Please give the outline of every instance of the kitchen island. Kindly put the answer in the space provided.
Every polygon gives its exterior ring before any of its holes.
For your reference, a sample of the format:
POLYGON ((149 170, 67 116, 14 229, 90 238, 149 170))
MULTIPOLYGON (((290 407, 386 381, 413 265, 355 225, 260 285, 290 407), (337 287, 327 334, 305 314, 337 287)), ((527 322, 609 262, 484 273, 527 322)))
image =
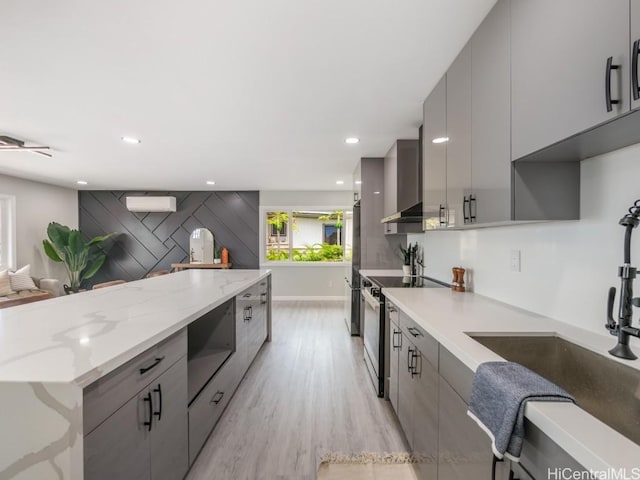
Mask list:
MULTIPOLYGON (((128 394, 118 390, 117 384, 148 388, 132 375, 142 376, 157 366, 158 376, 175 359, 176 378, 186 385, 187 349, 189 325, 224 307, 224 311, 211 317, 222 326, 218 330, 231 341, 225 365, 215 365, 221 371, 209 381, 215 387, 216 380, 232 386, 223 402, 217 390, 217 400, 202 403, 223 407, 263 342, 271 339, 270 301, 270 272, 266 270, 190 270, 0 311, 0 423, 3 444, 0 453, 0 479, 84 479, 85 473, 87 424, 107 424, 103 410, 120 408, 119 404, 103 406, 104 400, 128 394), (224 334, 230 327, 230 317, 238 328, 258 323, 251 318, 259 318, 264 328, 246 327, 253 337, 249 342, 243 329, 224 334), (96 413, 85 411, 87 399, 101 408, 96 413), (144 362, 144 368, 133 365, 128 373, 126 368, 138 361, 144 362)), ((149 430, 163 430, 158 425, 163 406, 162 392, 159 397, 160 410, 149 409, 149 430)), ((189 405, 189 413, 206 414, 194 399, 189 405)), ((187 387, 177 396, 184 399, 184 418, 187 418, 187 387)), ((164 406, 170 411, 170 389, 165 388, 164 406)), ((140 416, 141 401, 133 414, 140 416)), ((207 393, 208 386, 203 386, 203 394, 207 393)), ((127 436, 121 431, 122 442, 127 436)), ((161 472, 153 478, 163 478, 161 472)), ((149 392, 149 405, 153 401, 149 392)))
MULTIPOLYGON (((472 374, 482 362, 504 360, 500 356, 473 339, 472 336, 557 336, 601 355, 606 359, 640 371, 640 361, 624 361, 611 356, 606 352, 615 344, 615 338, 589 331, 508 305, 474 293, 457 293, 447 289, 412 289, 388 288, 381 291, 399 313, 399 323, 392 324, 392 346, 409 344, 410 352, 412 341, 425 358, 421 364, 425 373, 429 371, 435 387, 435 397, 429 405, 440 404, 430 411, 434 417, 440 419, 440 436, 437 432, 428 445, 431 454, 439 451, 439 457, 448 456, 462 461, 445 461, 438 469, 438 478, 465 478, 465 468, 479 469, 475 464, 491 467, 490 441, 466 416, 466 404, 470 391, 472 374), (480 440, 479 460, 473 458, 468 444, 474 436, 480 440), (457 428, 442 427, 453 423, 457 428), (441 392, 438 402, 438 383, 441 392), (398 342, 398 335, 402 337, 403 342, 398 342)), ((535 445, 525 444, 522 461, 530 470, 535 470, 534 478, 547 478, 549 473, 543 465, 551 457, 564 465, 569 462, 572 467, 600 472, 610 472, 614 469, 626 469, 627 478, 639 471, 640 446, 574 404, 549 402, 528 402, 524 416, 536 432, 535 445)), ((403 424, 402 395, 397 389, 391 393, 400 401, 399 418, 403 424)), ((421 440, 420 449, 425 447, 421 432, 416 432, 416 445, 421 440)), ((616 398, 609 398, 611 408, 616 408, 616 398)), ((627 419, 632 426, 637 423, 638 417, 627 419)), ((402 384, 403 368, 399 370, 402 384)), ((413 420, 409 418, 405 425, 410 425, 413 420)), ((402 351, 398 360, 404 361, 402 351)))

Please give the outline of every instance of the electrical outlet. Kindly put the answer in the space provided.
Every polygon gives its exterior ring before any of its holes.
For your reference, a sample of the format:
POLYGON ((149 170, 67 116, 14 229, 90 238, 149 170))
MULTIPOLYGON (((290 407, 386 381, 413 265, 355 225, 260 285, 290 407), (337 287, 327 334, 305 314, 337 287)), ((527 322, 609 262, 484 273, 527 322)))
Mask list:
POLYGON ((521 251, 519 250, 511 250, 510 263, 510 270, 513 272, 520 272, 521 270, 521 251))

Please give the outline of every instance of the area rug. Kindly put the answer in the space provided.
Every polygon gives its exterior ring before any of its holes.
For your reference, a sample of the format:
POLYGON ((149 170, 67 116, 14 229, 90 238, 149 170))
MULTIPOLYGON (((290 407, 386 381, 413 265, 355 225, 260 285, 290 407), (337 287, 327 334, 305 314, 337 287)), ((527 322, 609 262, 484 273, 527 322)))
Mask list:
POLYGON ((356 454, 328 453, 322 456, 317 476, 317 480, 417 480, 413 469, 414 457, 408 453, 377 453, 365 452, 356 454))

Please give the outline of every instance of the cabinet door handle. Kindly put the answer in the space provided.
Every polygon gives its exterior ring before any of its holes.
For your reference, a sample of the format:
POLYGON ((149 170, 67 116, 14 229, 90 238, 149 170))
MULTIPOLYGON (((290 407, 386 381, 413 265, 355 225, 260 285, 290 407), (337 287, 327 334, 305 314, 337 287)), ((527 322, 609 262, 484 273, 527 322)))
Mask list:
POLYGON ((262 292, 260 295, 260 303, 262 304, 266 304, 267 302, 267 292, 262 292))
POLYGON ((251 297, 251 293, 245 293, 243 296, 243 298, 249 298, 251 297))
POLYGON ((638 58, 640 54, 640 39, 636 39, 633 44, 632 55, 632 92, 634 100, 640 100, 640 84, 638 78, 638 58))
POLYGON ((210 402, 210 404, 212 403, 218 405, 223 398, 224 396, 224 392, 218 391, 217 391, 215 395, 213 397, 210 402))
POLYGON ((421 371, 418 370, 418 357, 420 356, 417 351, 417 349, 414 349, 411 359, 411 367, 412 365, 411 374, 412 378, 416 375, 420 375, 421 371), (415 359, 415 363, 414 365, 414 361, 415 359))
POLYGON ((156 357, 154 363, 147 367, 144 367, 139 369, 139 373, 142 375, 146 373, 154 368, 164 360, 165 356, 161 356, 163 357, 156 357))
POLYGON ((446 224, 446 209, 444 205, 440 204, 439 209, 439 222, 440 226, 445 226, 446 224))
POLYGON ((411 373, 412 373, 412 367, 413 369, 412 363, 413 365, 412 356, 412 349, 410 346, 407 351, 407 358, 408 372, 411 373))
POLYGON ((470 200, 465 196, 464 195, 463 204, 463 214, 464 224, 467 224, 469 221, 470 220, 468 215, 467 214, 467 207, 469 206, 470 200))
POLYGON ((153 413, 157 418, 159 422, 161 420, 162 408, 162 394, 161 385, 159 384, 156 386, 158 387, 153 390, 153 392, 158 394, 158 411, 153 413))
POLYGON ((244 306, 243 318, 246 323, 252 319, 251 312, 251 308, 250 306, 246 306, 245 308, 244 306))
POLYGON ((393 334, 393 349, 395 350, 401 348, 401 342, 402 338, 401 335, 401 331, 397 330, 394 327, 393 334), (399 341, 396 345, 396 339, 398 334, 399 336, 399 341))
POLYGON ((611 112, 613 109, 613 105, 616 105, 620 103, 619 99, 612 99, 611 88, 611 82, 612 70, 618 70, 620 67, 620 65, 613 64, 613 57, 611 56, 607 58, 606 66, 605 87, 605 92, 606 108, 607 112, 611 112))
POLYGON ((469 211, 470 223, 475 223, 477 210, 477 205, 476 198, 474 195, 470 195, 469 198, 469 211))
POLYGON ((148 403, 149 408, 148 411, 148 420, 143 423, 143 425, 148 427, 148 429, 149 433, 152 429, 153 415, 153 402, 151 392, 147 392, 149 393, 144 397, 144 402, 148 403))
POLYGON ((407 329, 412 336, 415 337, 422 337, 423 335, 417 328, 413 327, 408 327, 407 329))

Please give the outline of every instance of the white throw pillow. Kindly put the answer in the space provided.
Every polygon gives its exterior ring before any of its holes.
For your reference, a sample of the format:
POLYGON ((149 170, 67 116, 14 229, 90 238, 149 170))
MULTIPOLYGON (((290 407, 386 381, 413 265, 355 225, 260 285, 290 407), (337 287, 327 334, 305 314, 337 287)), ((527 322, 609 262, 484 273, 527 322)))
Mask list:
POLYGON ((9 273, 8 269, 0 272, 0 296, 5 296, 16 293, 12 290, 11 286, 9 273))
POLYGON ((9 274, 11 289, 15 291, 28 290, 33 290, 37 288, 30 275, 30 265, 27 265, 12 273, 10 271, 9 274))

